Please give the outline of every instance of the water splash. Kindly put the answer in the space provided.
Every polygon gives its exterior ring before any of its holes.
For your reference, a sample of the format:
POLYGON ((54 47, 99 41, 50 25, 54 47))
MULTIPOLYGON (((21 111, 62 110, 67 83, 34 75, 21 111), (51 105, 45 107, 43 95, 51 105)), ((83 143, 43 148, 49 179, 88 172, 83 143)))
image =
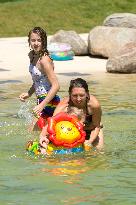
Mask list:
POLYGON ((23 103, 22 103, 18 112, 18 117, 20 118, 24 118, 26 122, 26 124, 28 124, 32 123, 33 118, 32 109, 33 105, 33 101, 31 100, 28 101, 23 103))

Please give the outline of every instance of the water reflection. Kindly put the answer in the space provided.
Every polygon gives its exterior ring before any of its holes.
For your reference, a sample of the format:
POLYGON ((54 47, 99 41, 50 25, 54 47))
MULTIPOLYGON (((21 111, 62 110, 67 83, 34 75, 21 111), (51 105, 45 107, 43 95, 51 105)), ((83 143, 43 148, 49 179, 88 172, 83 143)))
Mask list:
MULTIPOLYGON (((55 159, 54 161, 50 161, 50 163, 48 160, 48 165, 53 165, 52 169, 43 168, 42 171, 44 172, 48 172, 54 175, 65 176, 72 176, 80 174, 85 172, 89 169, 86 167, 85 166, 85 160, 83 159, 81 159, 77 160, 79 159, 73 160, 75 159, 63 162, 58 161, 55 159)), ((67 181, 67 183, 70 183, 70 181, 67 181)))

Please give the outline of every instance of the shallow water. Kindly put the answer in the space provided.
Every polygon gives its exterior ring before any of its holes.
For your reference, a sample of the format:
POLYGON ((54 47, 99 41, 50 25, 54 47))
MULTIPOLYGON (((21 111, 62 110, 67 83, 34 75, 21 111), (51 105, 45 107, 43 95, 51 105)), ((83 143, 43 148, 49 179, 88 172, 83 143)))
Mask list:
MULTIPOLYGON (((136 143, 136 94, 135 90, 136 84, 136 75, 100 74, 79 76, 88 80, 91 93, 97 96, 102 105, 105 143, 105 147, 104 152, 100 153, 93 151, 89 153, 83 153, 79 155, 59 156, 44 158, 37 158, 27 155, 25 151, 25 142, 30 139, 37 137, 38 133, 30 134, 27 130, 27 125, 31 117, 27 112, 30 107, 34 104, 34 98, 24 104, 19 102, 18 95, 28 87, 28 85, 17 81, 7 82, 1 82, 0 87, 1 87, 0 96, 1 101, 0 108, 0 151, 1 171, 0 176, 1 180, 0 187, 0 205, 34 205, 41 204, 58 205, 62 204, 71 205, 75 204, 84 205, 100 205, 131 205, 136 204, 135 188, 136 184, 135 175, 136 151, 135 147, 136 143)), ((71 76, 59 75, 61 86, 60 95, 65 97, 69 82, 71 76)))

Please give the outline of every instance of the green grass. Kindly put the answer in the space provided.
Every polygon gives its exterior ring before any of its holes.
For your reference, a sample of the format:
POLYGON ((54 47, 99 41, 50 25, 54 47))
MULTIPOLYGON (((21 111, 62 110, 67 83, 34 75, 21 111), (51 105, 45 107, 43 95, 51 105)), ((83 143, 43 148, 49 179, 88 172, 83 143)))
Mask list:
POLYGON ((48 35, 54 34, 57 31, 61 29, 66 30, 74 30, 78 33, 85 33, 90 31, 94 27, 103 23, 103 21, 108 15, 119 12, 123 12, 136 13, 136 1, 134 0, 74 0, 16 0, 0 0, 0 37, 9 37, 26 36, 31 28, 36 26, 40 26, 46 30, 48 35))

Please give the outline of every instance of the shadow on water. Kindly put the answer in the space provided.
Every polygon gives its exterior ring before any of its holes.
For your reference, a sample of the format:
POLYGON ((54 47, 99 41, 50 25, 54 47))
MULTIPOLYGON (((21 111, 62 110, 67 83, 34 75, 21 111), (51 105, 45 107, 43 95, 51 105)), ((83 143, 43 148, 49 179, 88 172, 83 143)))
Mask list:
POLYGON ((23 81, 17 80, 2 80, 4 81, 0 81, 0 84, 6 84, 9 83, 7 84, 14 83, 21 83, 23 81))
POLYGON ((75 76, 86 76, 91 75, 89 73, 85 73, 73 72, 69 72, 67 73, 56 73, 59 75, 70 76, 74 77, 73 76, 77 77, 75 76))
POLYGON ((130 115, 136 115, 136 111, 126 110, 116 110, 114 111, 107 112, 103 113, 106 115, 110 115, 114 116, 115 115, 119 115, 123 116, 124 114, 124 116, 128 115, 132 116, 130 115))
POLYGON ((11 70, 0 68, 0 72, 3 71, 9 71, 11 70))

